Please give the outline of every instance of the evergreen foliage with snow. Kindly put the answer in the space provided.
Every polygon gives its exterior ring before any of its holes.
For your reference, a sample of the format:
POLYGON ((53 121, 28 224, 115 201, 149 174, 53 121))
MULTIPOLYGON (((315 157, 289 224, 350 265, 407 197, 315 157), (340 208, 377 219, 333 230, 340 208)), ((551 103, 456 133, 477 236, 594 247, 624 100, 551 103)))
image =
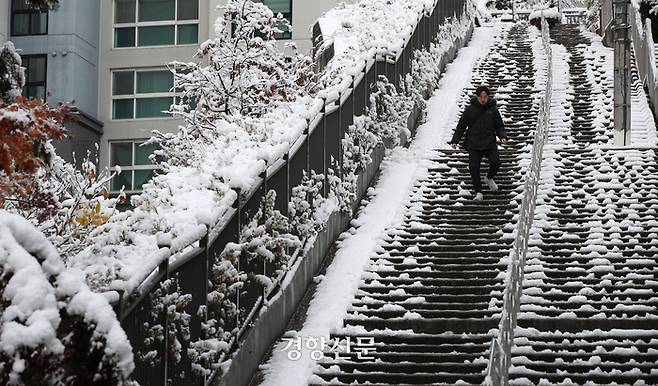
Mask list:
POLYGON ((19 216, 0 210, 0 315, 0 383, 22 385, 134 385, 129 376, 134 368, 132 348, 111 307, 104 296, 91 292, 85 283, 82 272, 75 270, 67 270, 57 251, 44 236, 27 221, 19 216))
MULTIPOLYGON (((166 337, 168 354, 168 358, 173 358, 173 363, 179 363, 182 358, 182 347, 181 340, 190 341, 190 324, 191 316, 184 310, 192 300, 192 294, 182 294, 178 282, 178 275, 175 276, 161 282, 158 288, 150 294, 152 307, 151 316, 152 323, 144 323, 143 327, 145 337, 145 342, 138 354, 138 359, 144 363, 154 366, 161 360, 162 356, 158 353, 157 349, 166 337)), ((182 377, 186 374, 177 374, 182 377)), ((172 382, 170 377, 167 382, 172 382)))
POLYGON ((25 78, 23 69, 21 66, 22 62, 20 57, 16 51, 12 42, 5 42, 0 53, 0 98, 6 103, 10 103, 17 97, 21 95, 21 92, 25 82, 25 78))

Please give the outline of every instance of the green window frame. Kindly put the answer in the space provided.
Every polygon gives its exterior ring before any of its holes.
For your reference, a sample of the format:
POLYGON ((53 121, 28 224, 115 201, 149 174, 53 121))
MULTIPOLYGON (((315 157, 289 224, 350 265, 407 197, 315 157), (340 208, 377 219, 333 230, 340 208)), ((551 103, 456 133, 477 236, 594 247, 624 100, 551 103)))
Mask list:
POLYGON ((47 35, 48 31, 48 9, 36 9, 29 6, 25 0, 11 0, 11 36, 47 35))
MULTIPOLYGON (((283 17, 288 21, 291 26, 293 21, 292 16, 292 12, 293 8, 292 1, 294 0, 263 0, 262 2, 270 8, 274 12, 275 16, 281 13, 283 17)), ((288 30, 285 30, 281 27, 279 28, 283 30, 283 33, 275 37, 278 39, 287 40, 292 39, 292 31, 288 30)))
POLYGON ((199 38, 199 0, 114 0, 113 29, 113 48, 123 48, 198 44, 199 38))
POLYGON ((124 186, 124 192, 131 194, 141 192, 145 183, 151 180, 157 173, 160 169, 158 165, 151 162, 149 156, 157 149, 157 145, 143 145, 145 140, 123 140, 109 142, 109 163, 111 167, 120 166, 122 171, 119 175, 115 176, 110 182, 110 193, 118 193, 124 186))
POLYGON ((111 93, 112 97, 112 120, 129 119, 171 118, 166 112, 174 102, 176 95, 174 88, 174 75, 167 69, 158 68, 154 69, 124 69, 112 71, 111 93))
POLYGON ((22 65, 25 69, 25 83, 22 92, 22 96, 29 99, 39 99, 46 100, 47 68, 47 55, 43 54, 44 55, 25 55, 21 56, 22 65))

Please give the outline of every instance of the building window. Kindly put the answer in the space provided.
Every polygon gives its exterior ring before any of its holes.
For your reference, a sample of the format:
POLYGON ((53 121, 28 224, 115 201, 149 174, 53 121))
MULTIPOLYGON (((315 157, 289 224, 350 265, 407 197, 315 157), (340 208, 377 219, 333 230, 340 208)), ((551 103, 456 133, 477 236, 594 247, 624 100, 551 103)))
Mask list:
MULTIPOLYGON (((263 0, 263 3, 266 5, 274 12, 275 16, 281 13, 283 18, 287 19, 290 25, 292 25, 292 0, 263 0)), ((292 39, 291 31, 282 26, 278 28, 284 32, 280 36, 276 36, 277 39, 292 39)))
POLYGON ((26 0, 12 0, 11 17, 11 33, 13 36, 38 35, 47 34, 48 14, 48 9, 35 9, 28 6, 26 0))
POLYGON ((168 70, 118 70, 112 72, 112 119, 158 118, 171 116, 164 112, 169 110, 174 101, 173 74, 168 70))
POLYGON ((25 83, 22 94, 25 97, 29 99, 45 99, 46 95, 47 55, 26 55, 21 57, 22 65, 25 69, 25 83))
POLYGON ((110 181, 110 192, 118 192, 123 188, 126 193, 133 193, 142 191, 143 184, 151 180, 159 168, 149 158, 157 148, 156 144, 143 145, 144 141, 123 141, 119 142, 110 142, 109 146, 110 152, 110 165, 113 167, 117 165, 121 167, 122 172, 110 181))
POLYGON ((114 48, 154 46, 194 44, 198 43, 199 5, 199 0, 114 0, 114 48))

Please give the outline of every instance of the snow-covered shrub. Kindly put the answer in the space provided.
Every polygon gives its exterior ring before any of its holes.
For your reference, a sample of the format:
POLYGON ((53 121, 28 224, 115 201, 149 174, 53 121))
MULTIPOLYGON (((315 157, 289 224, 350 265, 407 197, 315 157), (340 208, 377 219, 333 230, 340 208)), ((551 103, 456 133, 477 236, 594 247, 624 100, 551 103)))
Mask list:
POLYGON ((211 289, 207 299, 208 307, 200 307, 197 314, 201 320, 205 320, 201 326, 201 336, 199 340, 190 342, 188 350, 188 355, 192 361, 192 368, 195 374, 208 376, 219 368, 221 356, 230 350, 230 342, 237 333, 237 328, 235 322, 237 315, 236 295, 243 286, 247 278, 246 274, 238 272, 236 268, 240 246, 235 244, 229 244, 222 254, 213 265, 210 276, 211 289))
POLYGON ((310 176, 304 170, 300 186, 292 187, 290 201, 288 205, 288 215, 291 232, 299 238, 303 243, 310 239, 318 232, 322 230, 324 225, 315 221, 314 214, 323 199, 321 193, 323 189, 324 181, 324 174, 317 174, 312 169, 310 176))
POLYGON ((301 246, 300 239, 295 235, 291 234, 291 228, 288 218, 275 209, 276 192, 270 189, 261 201, 260 208, 251 220, 245 225, 240 233, 240 242, 242 246, 241 255, 250 260, 266 261, 275 264, 277 270, 287 263, 289 257, 287 253, 288 248, 297 248, 301 246))
POLYGON ((379 139, 388 149, 399 145, 401 134, 410 135, 407 125, 407 119, 414 106, 414 101, 407 97, 402 93, 398 92, 394 84, 390 83, 385 76, 380 75, 378 80, 375 84, 374 89, 370 96, 370 107, 367 113, 372 116, 373 130, 379 139))
POLYGON ((134 368, 132 348, 111 307, 104 296, 91 292, 86 285, 82 272, 75 270, 66 270, 64 264, 57 251, 45 236, 24 219, 19 216, 0 210, 0 337, 0 384, 31 385, 134 385, 129 376, 134 368))
POLYGON ((30 221, 42 231, 57 248, 61 255, 68 256, 78 252, 88 245, 87 240, 92 231, 108 221, 115 212, 116 205, 124 200, 123 194, 111 199, 107 190, 108 181, 119 172, 111 172, 106 169, 98 173, 88 151, 80 170, 57 155, 51 141, 64 139, 68 134, 62 123, 71 119, 68 107, 61 105, 52 109, 43 100, 28 100, 18 96, 13 103, 7 104, 0 100, 0 141, 3 145, 0 149, 0 208, 19 214, 30 221))
POLYGON ((0 99, 4 101, 8 104, 14 101, 15 98, 21 95, 21 92, 25 82, 24 70, 21 66, 22 61, 15 48, 12 42, 9 41, 4 43, 0 52, 0 99))
POLYGON ((138 354, 138 360, 154 367, 160 359, 157 350, 165 339, 165 327, 166 331, 168 357, 173 359, 174 363, 179 363, 181 359, 182 345, 180 340, 190 341, 190 324, 191 316, 184 310, 192 300, 192 294, 182 294, 178 282, 177 275, 161 282, 158 288, 150 294, 152 307, 151 314, 151 322, 146 322, 142 327, 144 331, 145 341, 138 354))
POLYGON ((546 20, 550 28, 557 24, 562 22, 562 13, 558 12, 557 8, 544 8, 538 9, 530 13, 529 18, 529 23, 541 30, 541 19, 543 16, 546 20))

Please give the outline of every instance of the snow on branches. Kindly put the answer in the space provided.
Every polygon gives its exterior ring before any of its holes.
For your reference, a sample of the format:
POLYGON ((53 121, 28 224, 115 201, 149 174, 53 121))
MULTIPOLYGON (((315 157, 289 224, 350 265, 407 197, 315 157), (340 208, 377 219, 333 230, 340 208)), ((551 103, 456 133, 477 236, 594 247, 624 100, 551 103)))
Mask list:
POLYGON ((297 55, 288 58, 277 48, 275 36, 281 32, 279 25, 288 30, 290 26, 281 14, 275 15, 265 4, 242 0, 230 0, 224 7, 224 15, 215 24, 216 37, 202 43, 196 55, 208 61, 208 65, 201 66, 195 63, 171 63, 178 89, 182 90, 183 97, 180 104, 173 109, 173 114, 182 116, 188 124, 198 130, 208 129, 217 130, 217 120, 241 120, 244 116, 255 117, 261 116, 276 102, 292 101, 304 93, 312 74, 312 64, 309 56, 297 55), (192 112, 186 111, 189 103, 193 103, 195 107, 192 112))
POLYGON ((133 385, 129 378, 134 368, 132 348, 111 307, 104 296, 91 292, 85 283, 84 275, 79 270, 66 270, 58 253, 45 237, 26 220, 16 215, 0 210, 0 315, 0 383, 22 385, 51 385, 58 386, 67 384, 102 385, 133 385))
POLYGON ((68 256, 84 248, 86 239, 92 231, 109 220, 117 204, 123 199, 123 195, 110 200, 106 185, 115 174, 105 170, 98 174, 95 165, 90 160, 90 153, 84 158, 80 171, 57 155, 51 141, 64 139, 68 134, 62 123, 73 118, 67 106, 61 105, 52 109, 43 100, 29 100, 18 96, 13 103, 0 102, 0 142, 4 144, 0 149, 0 208, 19 214, 29 220, 49 237, 62 255, 68 256))
MULTIPOLYGON (((145 342, 138 354, 138 360, 151 366, 156 366, 163 356, 157 349, 165 340, 165 334, 167 344, 165 348, 168 352, 168 357, 173 359, 173 363, 179 363, 182 358, 182 345, 181 340, 190 341, 190 325, 191 315, 184 310, 192 300, 192 295, 181 293, 177 275, 161 282, 156 290, 150 294, 151 306, 151 322, 147 322, 142 326, 145 337, 145 342)), ((186 374, 177 374, 182 378, 186 374)), ((173 378, 169 378, 167 382, 171 382, 173 378)))

